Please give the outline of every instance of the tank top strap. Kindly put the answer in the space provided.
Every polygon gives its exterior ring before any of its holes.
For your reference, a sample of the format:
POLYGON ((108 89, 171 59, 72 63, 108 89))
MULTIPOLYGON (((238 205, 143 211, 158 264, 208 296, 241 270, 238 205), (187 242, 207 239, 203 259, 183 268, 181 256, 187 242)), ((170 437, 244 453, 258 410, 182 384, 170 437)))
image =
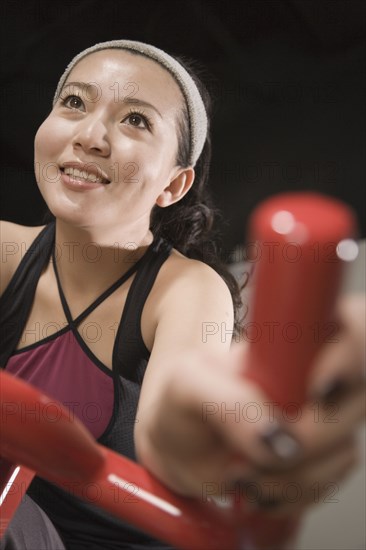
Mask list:
POLYGON ((171 243, 160 237, 154 244, 154 246, 148 259, 139 270, 131 285, 122 314, 122 318, 117 331, 113 353, 113 370, 124 377, 136 382, 141 383, 139 379, 141 373, 136 371, 136 365, 141 357, 148 359, 150 353, 144 343, 141 332, 141 317, 144 305, 151 290, 162 265, 169 256, 173 247, 171 243))
POLYGON ((153 241, 143 256, 133 265, 116 281, 109 287, 97 298, 82 312, 74 319, 72 317, 71 312, 64 294, 56 264, 55 257, 55 249, 54 247, 52 253, 53 261, 53 265, 61 302, 63 307, 66 318, 70 326, 76 327, 95 309, 116 290, 147 262, 149 261, 149 258, 152 253, 155 243, 153 241))
POLYGON ((0 366, 4 366, 15 349, 21 336, 32 305, 38 281, 42 273, 50 258, 55 236, 55 223, 52 222, 43 228, 34 240, 23 257, 3 294, 0 299, 0 336, 1 340, 0 357, 0 366))

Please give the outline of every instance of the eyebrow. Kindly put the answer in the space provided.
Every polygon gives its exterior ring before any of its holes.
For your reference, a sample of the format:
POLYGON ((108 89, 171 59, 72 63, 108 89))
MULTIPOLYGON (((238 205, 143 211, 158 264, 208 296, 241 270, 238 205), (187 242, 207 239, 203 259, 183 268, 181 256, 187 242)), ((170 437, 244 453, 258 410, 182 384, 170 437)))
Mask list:
MULTIPOLYGON (((129 105, 137 105, 143 107, 149 108, 153 110, 162 118, 163 118, 161 114, 157 108, 153 105, 145 100, 127 96, 120 101, 123 103, 129 105)), ((70 86, 82 89, 83 90, 87 89, 94 90, 98 93, 98 88, 94 84, 75 81, 73 82, 67 82, 63 87, 60 93, 61 94, 64 89, 70 87, 70 86)))

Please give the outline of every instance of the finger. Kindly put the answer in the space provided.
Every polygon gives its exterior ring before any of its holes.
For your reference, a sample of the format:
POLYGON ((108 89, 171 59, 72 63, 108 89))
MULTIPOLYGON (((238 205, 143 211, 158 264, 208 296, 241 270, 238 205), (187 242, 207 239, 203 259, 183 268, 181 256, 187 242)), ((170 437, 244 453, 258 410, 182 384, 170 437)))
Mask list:
POLYGON ((366 399, 364 387, 360 386, 347 394, 342 400, 326 403, 319 401, 307 404, 304 410, 301 420, 296 426, 296 435, 301 446, 302 450, 302 459, 306 460, 323 455, 338 446, 339 442, 353 434, 366 416, 366 399))
POLYGON ((359 458, 358 448, 354 441, 348 438, 342 442, 334 452, 312 462, 305 464, 300 468, 295 468, 287 473, 276 476, 269 476, 261 478, 261 480, 251 484, 247 484, 247 488, 245 496, 252 508, 276 516, 281 516, 293 514, 298 515, 301 510, 314 504, 339 502, 340 484, 357 463, 359 458))

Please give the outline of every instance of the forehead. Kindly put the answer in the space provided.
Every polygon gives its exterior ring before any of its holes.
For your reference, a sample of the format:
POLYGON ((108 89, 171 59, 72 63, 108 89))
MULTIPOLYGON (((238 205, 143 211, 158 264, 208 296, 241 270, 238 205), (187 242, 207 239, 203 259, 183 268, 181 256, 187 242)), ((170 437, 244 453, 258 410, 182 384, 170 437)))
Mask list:
POLYGON ((95 83, 102 88, 110 90, 114 98, 127 96, 146 99, 163 109, 180 109, 184 103, 184 99, 178 84, 169 72, 157 62, 140 54, 135 54, 124 50, 106 49, 88 55, 76 64, 68 76, 66 82, 75 81, 81 81, 87 83, 95 83))

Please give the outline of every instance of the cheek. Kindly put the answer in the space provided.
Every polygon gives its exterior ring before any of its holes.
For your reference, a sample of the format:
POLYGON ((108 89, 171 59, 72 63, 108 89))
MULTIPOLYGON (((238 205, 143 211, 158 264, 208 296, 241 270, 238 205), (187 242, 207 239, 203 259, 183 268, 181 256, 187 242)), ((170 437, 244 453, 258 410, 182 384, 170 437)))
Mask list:
POLYGON ((167 178, 168 168, 168 160, 166 154, 161 154, 157 147, 148 147, 144 146, 136 147, 126 147, 114 152, 112 165, 114 174, 118 176, 116 179, 120 184, 120 192, 143 193, 149 195, 154 192, 157 184, 162 183, 167 178))
POLYGON ((54 145, 56 133, 53 128, 52 122, 50 118, 47 118, 38 129, 37 134, 36 132, 34 143, 35 159, 38 160, 45 159, 48 153, 52 151, 54 145))
POLYGON ((45 181, 54 181, 58 174, 58 169, 57 160, 59 155, 60 147, 62 140, 62 134, 55 124, 50 115, 42 124, 39 128, 35 136, 34 143, 34 161, 35 175, 38 184, 41 188, 45 181))
POLYGON ((56 137, 57 133, 51 130, 53 126, 49 119, 46 119, 39 128, 35 136, 34 143, 34 168, 35 178, 40 192, 49 207, 52 202, 52 196, 51 189, 56 184, 59 177, 59 172, 58 167, 55 161, 55 146, 57 141, 56 137))
POLYGON ((139 160, 139 172, 142 177, 142 184, 148 184, 154 182, 159 182, 163 183, 165 180, 167 185, 168 183, 169 177, 173 168, 176 166, 177 150, 178 146, 176 142, 175 135, 167 132, 166 136, 158 142, 150 149, 144 151, 139 160))
POLYGON ((34 142, 34 164, 36 179, 39 187, 42 185, 42 180, 44 179, 42 176, 47 169, 47 158, 49 158, 49 150, 50 144, 48 139, 49 133, 47 127, 47 119, 39 128, 36 134, 34 142))

